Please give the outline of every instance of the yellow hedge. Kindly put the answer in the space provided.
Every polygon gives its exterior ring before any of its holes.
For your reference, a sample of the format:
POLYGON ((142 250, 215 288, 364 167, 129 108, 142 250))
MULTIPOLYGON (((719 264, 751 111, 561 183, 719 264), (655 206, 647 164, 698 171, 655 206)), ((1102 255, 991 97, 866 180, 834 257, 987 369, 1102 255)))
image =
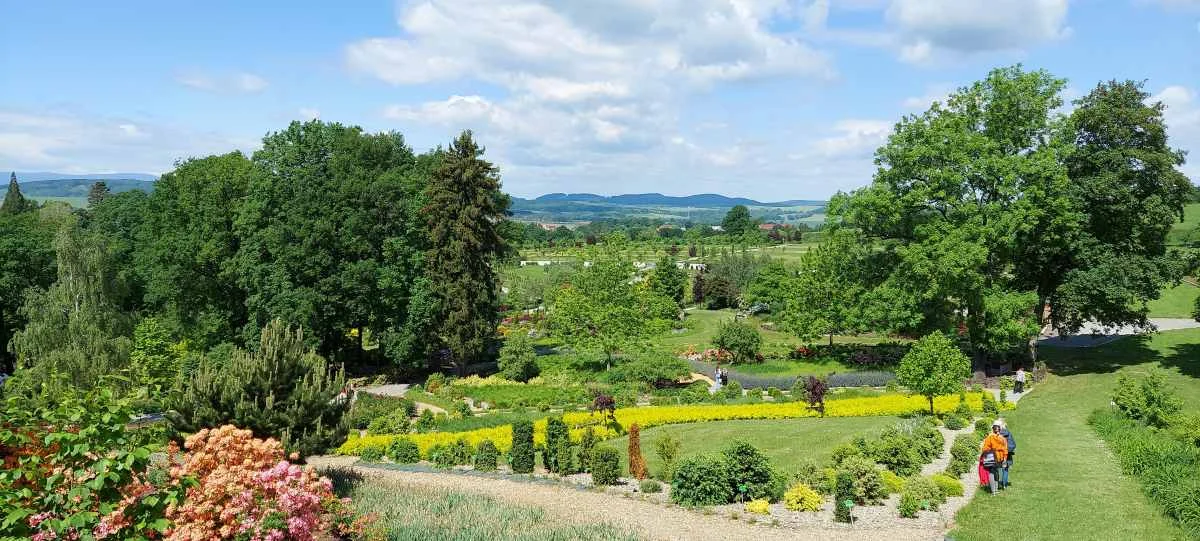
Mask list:
MULTIPOLYGON (((615 415, 618 422, 625 428, 635 423, 644 428, 662 425, 728 420, 777 419, 815 417, 819 415, 802 402, 717 405, 650 406, 616 409, 615 415)), ((461 432, 438 432, 421 434, 352 436, 335 452, 344 455, 358 455, 364 447, 385 446, 398 437, 405 437, 417 444, 423 455, 432 446, 441 443, 449 444, 463 437, 474 446, 484 439, 490 439, 504 453, 511 447, 511 425, 461 432)), ((876 397, 831 400, 826 403, 826 417, 853 417, 898 415, 923 411, 929 406, 925 397, 894 394, 876 397)), ((577 441, 588 425, 593 425, 598 439, 607 439, 618 436, 614 431, 598 424, 601 416, 588 412, 572 412, 564 414, 564 420, 571 429, 572 438, 577 441)), ((935 398, 934 407, 939 414, 953 411, 958 403, 958 395, 949 395, 935 398)), ((535 443, 545 443, 546 419, 540 419, 534 423, 535 443)), ((982 410, 982 393, 967 393, 967 404, 976 411, 982 410)))

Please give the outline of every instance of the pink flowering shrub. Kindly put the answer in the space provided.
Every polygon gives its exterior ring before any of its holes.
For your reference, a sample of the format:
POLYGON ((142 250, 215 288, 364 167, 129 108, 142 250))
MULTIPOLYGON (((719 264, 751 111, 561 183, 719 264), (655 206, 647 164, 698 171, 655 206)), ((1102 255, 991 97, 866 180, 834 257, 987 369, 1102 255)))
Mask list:
POLYGON ((348 501, 336 498, 329 480, 318 475, 311 466, 302 467, 286 461, 283 446, 273 439, 262 440, 253 437, 250 431, 228 425, 213 429, 204 429, 187 438, 181 462, 171 469, 171 478, 178 480, 194 478, 197 484, 187 490, 185 504, 168 506, 166 516, 172 523, 167 539, 182 541, 200 541, 233 539, 255 541, 306 541, 333 538, 360 538, 368 535, 368 520, 355 518, 348 501))

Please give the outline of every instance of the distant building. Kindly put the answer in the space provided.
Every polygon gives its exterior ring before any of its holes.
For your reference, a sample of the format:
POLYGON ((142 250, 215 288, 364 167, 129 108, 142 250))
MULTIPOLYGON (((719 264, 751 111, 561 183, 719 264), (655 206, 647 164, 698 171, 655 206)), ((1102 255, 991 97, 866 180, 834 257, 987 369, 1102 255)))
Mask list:
POLYGON ((723 232, 724 230, 722 226, 718 225, 714 225, 710 227, 712 231, 723 232))
POLYGON ((783 228, 784 227, 782 224, 770 223, 764 223, 758 225, 759 231, 770 231, 783 228))

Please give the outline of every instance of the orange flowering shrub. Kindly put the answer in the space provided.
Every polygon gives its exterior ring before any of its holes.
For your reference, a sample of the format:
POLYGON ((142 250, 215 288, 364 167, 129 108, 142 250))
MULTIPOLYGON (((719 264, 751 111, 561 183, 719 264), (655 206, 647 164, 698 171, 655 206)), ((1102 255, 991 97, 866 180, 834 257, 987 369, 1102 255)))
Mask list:
POLYGON ((253 437, 252 432, 227 425, 213 429, 204 429, 186 439, 181 462, 171 469, 171 478, 178 480, 193 478, 197 483, 186 493, 186 504, 167 506, 166 517, 173 522, 167 539, 181 541, 244 539, 252 541, 312 541, 332 535, 342 538, 359 538, 367 536, 368 519, 354 517, 348 500, 334 497, 330 480, 317 475, 313 467, 302 467, 286 461, 283 446, 273 439, 262 440, 253 437))

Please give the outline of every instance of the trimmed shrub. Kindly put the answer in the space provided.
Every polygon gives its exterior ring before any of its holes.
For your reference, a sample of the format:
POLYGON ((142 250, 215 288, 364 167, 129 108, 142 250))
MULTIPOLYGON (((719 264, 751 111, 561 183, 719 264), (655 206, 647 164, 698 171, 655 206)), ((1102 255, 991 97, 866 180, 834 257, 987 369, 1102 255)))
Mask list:
POLYGON ((403 408, 398 408, 387 414, 379 417, 370 421, 367 429, 370 434, 401 434, 409 432, 410 422, 408 416, 403 408))
POLYGON ((902 434, 893 428, 889 428, 873 443, 871 456, 875 462, 881 463, 888 469, 900 476, 906 477, 919 473, 923 464, 927 462, 922 455, 925 444, 925 440, 902 434))
POLYGON ((415 463, 420 461, 420 454, 418 446, 413 442, 406 438, 396 438, 388 445, 386 455, 392 461, 399 464, 408 464, 415 463))
POLYGON ((533 472, 535 464, 535 451, 533 441, 533 422, 526 420, 521 420, 514 423, 512 429, 512 446, 510 452, 510 465, 513 472, 525 474, 533 472))
POLYGON ((735 440, 722 452, 731 488, 740 501, 763 499, 775 501, 781 497, 786 487, 780 476, 770 463, 769 458, 754 446, 743 440, 735 440))
POLYGON ((906 480, 890 470, 883 470, 880 474, 881 480, 888 494, 896 494, 901 493, 904 487, 905 481, 906 480))
POLYGON ((418 432, 429 432, 437 429, 437 423, 432 410, 426 409, 420 413, 416 422, 411 426, 418 432))
POLYGON ((496 471, 500 452, 492 441, 485 439, 478 444, 475 451, 474 462, 474 469, 481 471, 496 471))
POLYGON ((964 496, 964 488, 959 479, 942 473, 931 476, 932 481, 939 487, 945 497, 960 496, 964 496))
POLYGON ((614 485, 618 483, 621 470, 621 456, 618 450, 607 446, 597 446, 592 453, 591 470, 593 484, 597 486, 614 485))
POLYGON ((644 457, 642 455, 640 445, 640 430, 637 424, 630 424, 628 436, 628 465, 630 476, 636 479, 640 480, 644 479, 648 476, 648 472, 644 457))
POLYGON ((855 455, 844 460, 838 469, 838 475, 849 474, 853 480, 853 500, 860 505, 874 505, 886 498, 887 494, 882 482, 879 471, 874 462, 867 458, 855 455))
POLYGON ((974 414, 970 407, 965 400, 965 394, 960 394, 960 400, 955 409, 954 413, 967 421, 973 418, 974 414))
POLYGON ((848 471, 839 471, 836 478, 835 493, 835 510, 834 517, 836 522, 848 523, 852 521, 850 504, 855 502, 855 479, 852 472, 848 471))
POLYGON ((456 465, 455 453, 450 444, 439 443, 430 447, 427 451, 426 458, 438 468, 449 468, 456 465))
POLYGON ((785 508, 791 511, 802 511, 813 512, 821 510, 823 502, 822 495, 803 482, 792 485, 786 492, 783 497, 785 508))
POLYGON ((644 479, 639 484, 639 491, 643 493, 658 493, 662 492, 662 486, 660 482, 653 479, 644 479))
POLYGON ((944 424, 947 429, 956 431, 965 428, 967 425, 967 421, 962 417, 956 414, 947 416, 944 420, 944 424))
POLYGON ((455 465, 468 465, 472 463, 473 457, 475 450, 474 448, 465 437, 460 437, 450 446, 451 459, 455 465))
POLYGON ((706 455, 698 455, 685 458, 677 465, 672 482, 671 500, 679 505, 690 506, 703 506, 722 505, 733 500, 733 489, 728 481, 727 462, 718 456, 706 455))
POLYGON ((579 468, 585 472, 591 472, 591 460, 597 441, 596 435, 592 427, 587 427, 584 431, 581 437, 578 453, 579 468))
POLYGON ((565 450, 561 443, 565 440, 569 443, 569 429, 561 416, 547 418, 545 449, 543 453, 543 462, 548 472, 563 473, 563 461, 570 462, 569 445, 565 447, 566 457, 559 454, 565 450))
POLYGON ((917 518, 918 512, 922 509, 922 505, 915 495, 905 491, 901 496, 898 505, 899 516, 903 518, 917 518))
POLYGON ((655 442, 655 451, 657 456, 662 464, 662 469, 659 473, 659 477, 665 481, 670 482, 672 479, 677 460, 679 455, 681 444, 679 440, 664 432, 655 442))
POLYGON ((363 447, 359 455, 360 460, 367 462, 380 462, 385 455, 386 451, 385 447, 378 445, 363 447))
POLYGON ((999 415, 999 406, 989 391, 983 394, 983 412, 987 415, 995 417, 999 415))
POLYGON ((951 447, 951 460, 947 467, 946 471, 954 477, 958 477, 973 470, 975 466, 979 454, 980 440, 973 432, 966 434, 961 434, 956 437, 951 447))
POLYGON ((916 510, 937 511, 941 504, 946 500, 942 491, 934 481, 927 477, 916 476, 907 480, 901 496, 900 511, 901 516, 905 518, 916 518, 916 510))
POLYGON ((861 457, 867 454, 866 444, 865 439, 857 438, 855 442, 848 442, 840 444, 834 448, 831 454, 831 462, 835 468, 848 458, 857 456, 861 457))
POLYGON ((974 427, 977 438, 982 441, 991 430, 991 424, 998 418, 994 415, 988 415, 975 421, 974 427))
POLYGON ((743 389, 740 383, 737 381, 730 380, 728 384, 725 385, 720 389, 719 394, 727 399, 734 399, 741 398, 743 394, 743 389))
POLYGON ((745 509, 748 513, 757 514, 770 514, 770 502, 765 499, 757 499, 749 501, 745 505, 745 509))

